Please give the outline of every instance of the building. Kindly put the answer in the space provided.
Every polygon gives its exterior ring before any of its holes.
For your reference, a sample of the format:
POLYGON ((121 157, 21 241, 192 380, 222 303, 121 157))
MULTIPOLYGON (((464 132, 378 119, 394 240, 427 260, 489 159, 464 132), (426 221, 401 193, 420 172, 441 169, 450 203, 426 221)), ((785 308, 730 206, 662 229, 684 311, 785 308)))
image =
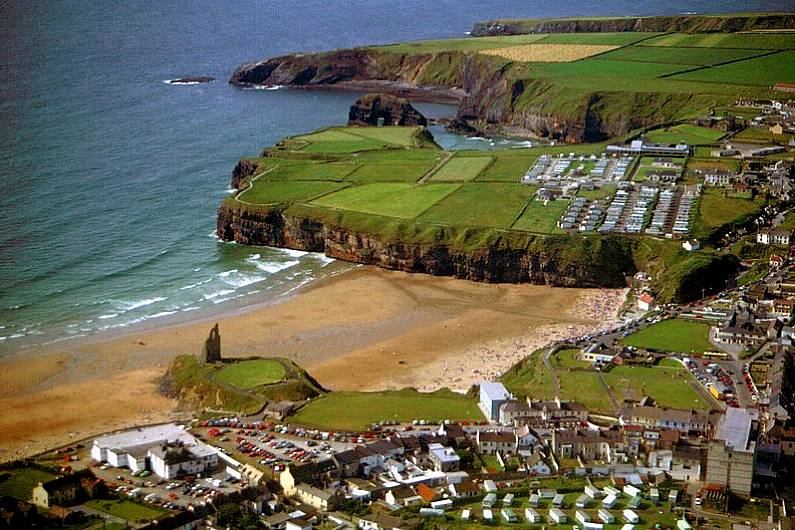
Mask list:
POLYGON ((670 146, 653 143, 648 143, 643 140, 633 140, 629 146, 623 145, 609 145, 605 148, 609 154, 630 155, 653 155, 664 156, 685 157, 690 154, 690 146, 682 143, 670 146))
POLYGON ((781 123, 775 123, 769 127, 769 132, 773 135, 783 135, 784 131, 784 128, 781 123))
POLYGON ((772 244, 779 245, 789 245, 791 240, 791 231, 788 230, 764 228, 758 231, 756 239, 758 243, 768 245, 772 244))
POLYGON ((302 502, 318 510, 326 511, 335 510, 344 499, 344 495, 339 490, 333 489, 321 489, 305 483, 298 483, 295 488, 292 496, 302 502))
POLYGON ((644 293, 639 296, 637 304, 638 308, 643 311, 649 311, 653 306, 655 299, 650 293, 644 293))
POLYGON ((499 411, 500 405, 513 398, 501 382, 482 382, 480 385, 480 405, 489 420, 495 421, 499 419, 499 411))
POLYGON ((460 458, 452 448, 444 446, 438 443, 433 443, 428 445, 428 453, 430 461, 434 464, 434 470, 447 472, 459 470, 460 466, 460 458))
POLYGON ((735 493, 746 496, 750 495, 754 465, 756 444, 751 435, 758 417, 757 412, 751 409, 728 408, 718 424, 715 435, 708 445, 706 477, 707 483, 727 487, 735 493))
POLYGON ((69 506, 92 496, 97 479, 89 469, 62 476, 37 485, 32 490, 32 504, 45 508, 51 508, 55 506, 69 506))
POLYGON ((411 519, 407 520, 387 514, 377 512, 372 514, 363 516, 359 519, 358 528, 361 530, 413 530, 421 526, 421 521, 418 519, 411 519))
POLYGON ((691 240, 686 240, 686 241, 682 243, 682 247, 688 252, 692 251, 696 251, 700 249, 700 243, 697 239, 693 239, 691 240))
POLYGON ((196 475, 218 467, 218 454, 216 450, 205 444, 186 445, 180 441, 178 442, 168 442, 154 446, 148 450, 147 454, 152 472, 165 479, 171 479, 186 475, 196 475))
POLYGON ((484 431, 478 430, 476 434, 476 442, 478 450, 481 454, 495 455, 498 453, 505 455, 511 455, 516 453, 518 449, 517 437, 515 433, 504 431, 484 431))
POLYGON ((586 461, 602 460, 609 463, 614 461, 614 446, 621 442, 620 434, 614 431, 575 429, 557 429, 552 432, 551 446, 558 457, 571 459, 579 457, 586 461))
POLYGON ((624 426, 638 426, 657 429, 673 429, 685 433, 692 432, 709 433, 717 422, 717 418, 708 411, 702 410, 685 410, 664 408, 649 406, 634 405, 623 409, 619 416, 619 423, 624 426))
POLYGON ((737 175, 731 172, 715 170, 707 172, 704 176, 704 185, 711 187, 727 186, 733 183, 736 179, 737 175))

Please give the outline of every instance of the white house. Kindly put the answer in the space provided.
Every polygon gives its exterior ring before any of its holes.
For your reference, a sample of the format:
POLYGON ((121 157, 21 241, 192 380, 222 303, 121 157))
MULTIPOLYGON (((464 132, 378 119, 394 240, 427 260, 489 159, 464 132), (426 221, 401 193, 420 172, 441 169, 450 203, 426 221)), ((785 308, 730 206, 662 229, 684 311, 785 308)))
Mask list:
POLYGON ((638 308, 643 311, 649 311, 652 307, 654 303, 654 298, 651 294, 647 293, 642 293, 639 297, 637 303, 638 308))
POLYGON ((779 245, 789 245, 791 238, 791 231, 780 229, 775 229, 763 228, 758 231, 757 236, 757 242, 766 245, 772 244, 779 245))
POLYGON ((700 242, 696 239, 690 239, 682 243, 682 247, 687 251, 695 251, 700 249, 700 242))

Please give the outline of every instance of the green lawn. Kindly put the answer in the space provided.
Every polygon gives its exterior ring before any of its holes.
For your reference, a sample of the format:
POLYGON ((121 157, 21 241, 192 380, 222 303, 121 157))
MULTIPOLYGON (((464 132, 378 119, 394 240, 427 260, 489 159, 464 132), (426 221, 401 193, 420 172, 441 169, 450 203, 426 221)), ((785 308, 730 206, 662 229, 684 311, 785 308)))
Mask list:
POLYGON ((674 79, 679 79, 703 82, 742 85, 750 85, 770 87, 778 82, 791 82, 795 77, 795 51, 786 51, 764 57, 701 69, 676 75, 674 79))
POLYGON ((716 349, 709 341, 709 325, 684 319, 672 319, 659 322, 630 335, 620 341, 624 344, 657 351, 684 353, 712 351, 716 349))
POLYGON ((421 393, 411 389, 370 393, 348 392, 333 392, 312 400, 295 414, 290 421, 295 424, 319 429, 356 431, 369 429, 371 424, 382 421, 396 421, 405 422, 422 419, 432 421, 449 420, 483 420, 483 415, 474 399, 446 390, 442 390, 432 393, 421 393))
POLYGON ((535 191, 534 187, 515 183, 476 183, 465 184, 429 209, 417 219, 421 221, 457 225, 487 226, 499 228, 509 228, 535 191))
POLYGON ((22 500, 30 500, 32 493, 32 489, 40 482, 46 482, 56 477, 53 474, 31 468, 21 468, 23 469, 4 470, 0 470, 0 496, 7 495, 22 500))
POLYGON ((472 157, 454 157, 451 158, 431 176, 430 180, 442 182, 450 182, 473 181, 492 161, 492 157, 488 156, 472 157))
POLYGON ((571 371, 563 370, 559 372, 560 384, 560 399, 577 401, 585 405, 590 411, 613 412, 613 406, 605 389, 600 380, 598 372, 582 371, 571 371))
POLYGON ((579 349, 564 349, 555 353, 552 359, 554 364, 558 367, 568 369, 588 369, 592 363, 578 359, 578 355, 583 352, 579 349))
POLYGON ((143 505, 126 499, 112 500, 106 500, 94 499, 85 503, 85 505, 95 510, 99 511, 133 522, 145 520, 151 520, 164 515, 169 512, 157 508, 143 505))
POLYGON ((496 151, 491 153, 494 157, 494 162, 483 171, 476 179, 478 181, 498 181, 519 182, 526 172, 531 168, 537 157, 528 150, 524 149, 512 149, 514 150, 496 151))
POLYGON ((545 204, 541 201, 533 200, 527 207, 520 217, 514 224, 512 228, 518 230, 522 230, 540 233, 562 233, 565 232, 556 225, 568 206, 568 201, 563 200, 549 201, 545 204))
POLYGON ((375 183, 352 187, 322 197, 314 201, 314 205, 400 218, 413 218, 432 206, 457 189, 460 185, 452 184, 432 184, 418 185, 395 183, 375 183))
POLYGON ((312 134, 295 137, 296 140, 308 142, 308 145, 301 150, 305 152, 318 153, 350 153, 360 151, 383 148, 387 143, 382 141, 351 134, 341 129, 327 129, 312 134))
POLYGON ((266 359, 258 359, 256 360, 249 360, 233 363, 214 374, 213 379, 219 382, 233 385, 243 389, 247 389, 267 384, 270 384, 282 381, 286 377, 286 372, 284 366, 279 361, 266 359))
POLYGON ((284 181, 266 182, 258 179, 253 183, 252 187, 242 192, 238 197, 239 201, 261 204, 271 204, 300 201, 309 201, 321 195, 344 188, 347 184, 325 181, 284 181))
POLYGON ((605 59, 629 61, 667 63, 690 65, 709 65, 752 57, 764 53, 757 50, 752 50, 725 48, 707 48, 695 51, 691 48, 669 47, 655 47, 639 45, 617 49, 602 55, 605 59))
POLYGON ((654 399, 660 406, 679 409, 708 409, 710 406, 690 384, 694 380, 690 374, 682 365, 676 367, 664 366, 645 367, 631 366, 618 366, 603 375, 606 381, 621 400, 623 392, 629 389, 636 396, 648 395, 654 399))
POLYGON ((688 124, 681 124, 669 128, 653 130, 645 135, 649 141, 664 144, 671 144, 681 142, 693 145, 702 144, 710 144, 714 143, 724 136, 724 132, 688 124))
POLYGON ((409 147, 415 145, 415 138, 421 128, 414 126, 409 127, 395 126, 385 126, 383 127, 350 127, 343 129, 347 134, 396 146, 409 147))

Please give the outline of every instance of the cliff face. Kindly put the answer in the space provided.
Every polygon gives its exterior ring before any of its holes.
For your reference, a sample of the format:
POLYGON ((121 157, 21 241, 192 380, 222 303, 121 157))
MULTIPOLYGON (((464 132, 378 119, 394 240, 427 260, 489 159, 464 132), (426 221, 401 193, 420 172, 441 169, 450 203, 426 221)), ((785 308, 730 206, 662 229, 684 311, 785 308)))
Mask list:
POLYGON ((252 176, 256 173, 257 167, 254 163, 247 159, 244 158, 238 161, 238 162, 233 170, 231 181, 231 186, 235 189, 240 189, 242 184, 245 179, 252 176))
POLYGON ((348 125, 360 126, 372 126, 379 125, 379 121, 383 121, 383 125, 402 126, 427 126, 427 119, 406 100, 390 94, 368 94, 359 98, 351 107, 349 112, 348 125))
POLYGON ((733 32, 766 29, 787 29, 795 26, 795 15, 789 13, 781 14, 763 14, 716 16, 703 15, 687 16, 629 17, 593 19, 561 19, 493 20, 476 23, 471 31, 472 36, 498 36, 537 33, 617 32, 733 32))
POLYGON ((523 244, 516 247, 500 242, 473 250, 458 249, 446 244, 432 243, 427 244, 386 241, 376 237, 279 211, 258 212, 223 204, 219 211, 217 226, 219 237, 224 240, 233 240, 243 244, 283 247, 314 252, 322 252, 330 257, 356 263, 375 265, 383 268, 489 282, 530 283, 572 287, 624 287, 626 275, 634 272, 630 247, 619 240, 595 240, 584 243, 567 237, 558 238, 529 236, 523 244))

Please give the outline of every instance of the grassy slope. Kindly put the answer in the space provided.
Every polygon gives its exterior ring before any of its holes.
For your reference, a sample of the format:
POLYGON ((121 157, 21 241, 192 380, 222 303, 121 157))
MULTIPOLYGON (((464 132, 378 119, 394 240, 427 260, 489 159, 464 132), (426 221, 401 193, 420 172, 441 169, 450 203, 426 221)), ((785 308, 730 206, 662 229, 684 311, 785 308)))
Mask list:
POLYGON ((286 371, 283 365, 278 361, 263 359, 258 360, 250 360, 232 364, 220 370, 213 376, 214 380, 219 382, 233 385, 243 389, 247 389, 262 385, 276 383, 282 381, 286 375, 286 371))

